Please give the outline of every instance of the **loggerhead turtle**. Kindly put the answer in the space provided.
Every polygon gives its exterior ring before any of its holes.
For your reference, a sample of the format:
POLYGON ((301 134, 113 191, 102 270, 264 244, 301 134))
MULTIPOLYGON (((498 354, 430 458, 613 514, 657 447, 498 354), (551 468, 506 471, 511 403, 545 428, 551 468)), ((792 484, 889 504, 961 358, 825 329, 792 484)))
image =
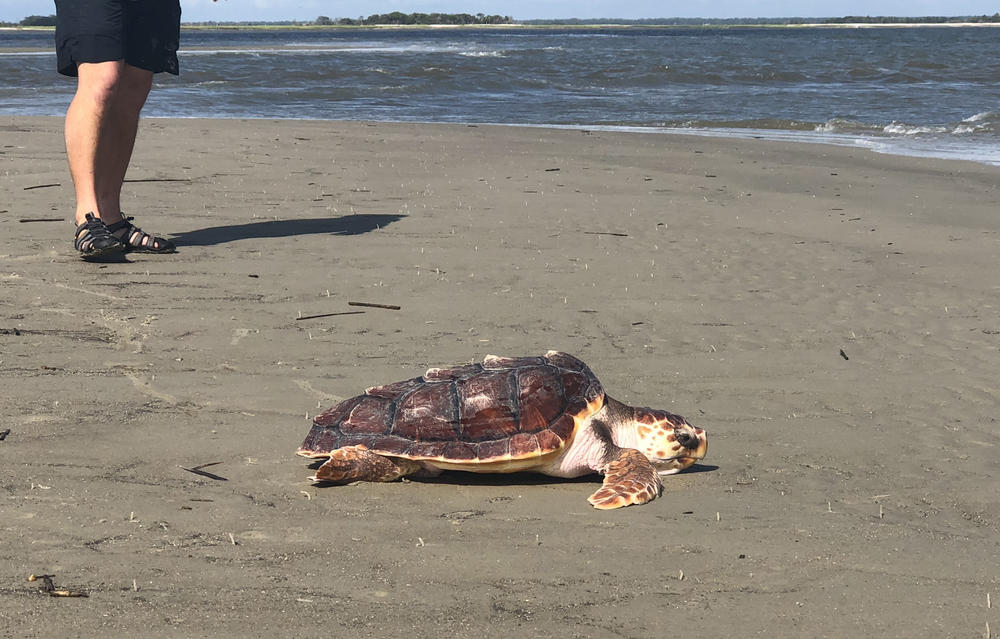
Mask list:
POLYGON ((677 473, 707 455, 706 431, 689 425, 682 417, 660 410, 630 407, 605 395, 600 383, 584 362, 563 352, 549 351, 545 356, 510 358, 487 356, 482 363, 430 369, 421 377, 367 389, 364 394, 341 402, 316 417, 310 431, 297 453, 308 458, 328 458, 310 479, 317 482, 392 481, 407 475, 432 476, 449 469, 489 474, 528 471, 568 478, 594 473, 604 474, 603 486, 589 497, 590 504, 602 510, 649 502, 661 493, 660 475, 677 473))

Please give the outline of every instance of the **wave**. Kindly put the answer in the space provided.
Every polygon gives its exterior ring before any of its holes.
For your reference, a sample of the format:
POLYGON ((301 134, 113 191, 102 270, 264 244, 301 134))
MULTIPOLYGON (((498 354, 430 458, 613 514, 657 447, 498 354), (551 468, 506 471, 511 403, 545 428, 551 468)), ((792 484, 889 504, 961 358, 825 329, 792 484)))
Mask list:
MULTIPOLYGON (((255 55, 320 55, 361 53, 394 54, 445 54, 476 55, 481 52, 464 50, 462 47, 452 45, 434 46, 412 45, 358 44, 346 45, 305 45, 288 44, 269 47, 251 47, 183 48, 177 52, 179 56, 255 55)), ((495 52, 482 52, 485 55, 491 55, 495 52)))
POLYGON ((502 58, 507 57, 506 52, 495 50, 490 51, 470 51, 460 52, 459 55, 466 57, 480 58, 491 57, 502 58))
POLYGON ((990 134, 1000 134, 1000 112, 992 111, 975 114, 963 120, 953 128, 952 133, 957 135, 989 133, 990 134))
POLYGON ((684 126, 574 125, 510 125, 515 126, 538 126, 548 128, 618 131, 644 133, 698 135, 710 137, 749 138, 773 141, 855 147, 867 149, 875 153, 941 159, 970 161, 1000 167, 1000 145, 990 139, 973 143, 956 141, 955 137, 943 136, 930 138, 894 137, 817 130, 713 126, 684 126))
POLYGON ((0 57, 27 57, 50 56, 55 56, 55 51, 5 51, 0 53, 0 57))
POLYGON ((924 137, 938 137, 952 135, 964 136, 978 134, 992 137, 996 134, 1000 134, 1000 112, 989 111, 976 114, 956 122, 933 124, 915 124, 897 121, 893 121, 886 124, 868 123, 842 118, 834 118, 816 126, 815 132, 822 133, 859 134, 909 138, 924 137))

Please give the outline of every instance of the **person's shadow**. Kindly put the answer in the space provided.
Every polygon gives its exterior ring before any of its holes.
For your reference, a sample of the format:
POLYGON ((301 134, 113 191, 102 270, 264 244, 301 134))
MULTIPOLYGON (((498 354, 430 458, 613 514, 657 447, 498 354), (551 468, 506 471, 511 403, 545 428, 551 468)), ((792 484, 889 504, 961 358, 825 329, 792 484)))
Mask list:
POLYGON ((332 218, 316 218, 292 220, 269 220, 236 225, 218 226, 194 230, 171 235, 172 239, 180 246, 210 246, 247 239, 277 238, 313 234, 343 235, 347 236, 364 234, 388 225, 401 219, 406 216, 394 214, 358 214, 332 218))

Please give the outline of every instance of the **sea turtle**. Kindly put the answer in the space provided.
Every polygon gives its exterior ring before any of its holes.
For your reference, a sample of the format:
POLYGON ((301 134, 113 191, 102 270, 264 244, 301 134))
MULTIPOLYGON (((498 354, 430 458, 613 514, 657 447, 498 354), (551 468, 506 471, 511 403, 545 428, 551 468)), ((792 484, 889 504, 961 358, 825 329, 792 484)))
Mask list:
POLYGON ((603 486, 589 497, 590 504, 602 510, 649 502, 660 494, 660 476, 680 472, 705 456, 707 449, 706 431, 689 425, 682 417, 661 410, 633 408, 606 396, 599 381, 583 361, 565 353, 550 351, 543 356, 508 358, 488 355, 482 363, 430 369, 421 377, 367 389, 365 393, 337 404, 315 418, 311 430, 297 453, 308 458, 328 458, 310 479, 317 482, 392 481, 407 475, 430 476, 447 469, 491 474, 526 471, 567 478, 596 473, 604 475, 603 486))

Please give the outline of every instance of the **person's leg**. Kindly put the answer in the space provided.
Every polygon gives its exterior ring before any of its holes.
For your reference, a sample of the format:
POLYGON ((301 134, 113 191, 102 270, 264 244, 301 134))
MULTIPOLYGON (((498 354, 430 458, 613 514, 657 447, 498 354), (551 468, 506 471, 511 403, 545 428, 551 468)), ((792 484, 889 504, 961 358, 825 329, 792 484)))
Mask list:
POLYGON ((151 87, 153 74, 118 61, 96 63, 82 63, 78 65, 78 88, 66 116, 65 138, 70 170, 76 193, 76 219, 78 224, 83 223, 87 213, 92 213, 107 225, 121 221, 120 198, 121 190, 134 145, 141 110, 151 87))
POLYGON ((141 111, 152 85, 153 72, 135 67, 121 61, 95 63, 79 63, 78 68, 78 90, 67 112, 65 131, 67 154, 76 193, 76 224, 85 223, 87 214, 91 213, 107 226, 108 230, 129 249, 150 252, 173 252, 175 248, 172 242, 146 233, 123 218, 120 204, 122 188, 135 143, 141 111))
POLYGON ((157 72, 179 73, 176 53, 179 41, 180 9, 178 0, 56 0, 58 20, 56 32, 57 68, 64 75, 78 77, 77 91, 66 115, 65 139, 70 171, 75 186, 77 232, 75 246, 87 259, 119 249, 158 253, 175 252, 173 242, 143 232, 124 217, 120 207, 121 191, 134 148, 140 115, 157 72))
POLYGON ((98 184, 99 205, 102 219, 106 224, 110 225, 122 219, 120 203, 122 188, 134 147, 139 124, 140 114, 148 96, 153 82, 153 73, 127 64, 122 66, 117 89, 110 114, 110 120, 116 124, 109 129, 106 137, 109 154, 106 166, 107 175, 101 175, 98 184))

